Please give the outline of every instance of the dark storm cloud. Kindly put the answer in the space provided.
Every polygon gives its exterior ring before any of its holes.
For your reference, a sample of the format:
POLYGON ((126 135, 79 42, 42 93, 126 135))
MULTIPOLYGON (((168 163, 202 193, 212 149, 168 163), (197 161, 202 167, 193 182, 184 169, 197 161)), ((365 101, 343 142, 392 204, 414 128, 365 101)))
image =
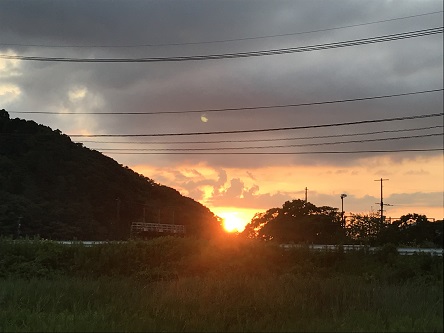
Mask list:
MULTIPOLYGON (((359 4, 353 1, 342 1, 339 6, 319 1, 181 1, 59 1, 15 1, 2 1, 2 10, 0 14, 1 26, 5 37, 20 38, 24 41, 28 40, 34 44, 54 41, 59 45, 100 45, 159 44, 196 42, 210 40, 221 40, 261 35, 270 35, 291 32, 290 27, 297 30, 319 28, 319 23, 328 26, 343 22, 363 19, 381 9, 377 3, 359 4)), ((427 5, 423 5, 421 9, 426 9, 427 5)), ((20 42, 12 39, 11 43, 20 42)))
MULTIPOLYGON (((78 64, 22 62, 20 76, 0 78, 0 84, 7 82, 20 87, 23 97, 7 107, 18 110, 58 110, 62 107, 72 111, 113 112, 172 111, 316 102, 442 88, 442 35, 371 45, 280 56, 185 63, 153 64, 78 64), (87 97, 73 101, 69 94, 82 87, 87 89, 87 97)), ((110 45, 190 43, 306 31, 361 23, 442 10, 442 2, 436 1, 158 1, 1 1, 0 7, 0 54, 12 49, 16 54, 79 57, 137 57, 168 56, 246 51, 341 41, 438 26, 442 25, 442 14, 426 16, 359 27, 283 37, 246 40, 236 42, 154 47, 122 48, 52 48, 7 46, 1 44, 90 45, 110 45)), ((165 133, 198 132, 254 129, 330 123, 442 112, 442 93, 431 94, 364 102, 261 111, 207 113, 208 123, 201 122, 201 114, 141 116, 83 116, 74 122, 72 116, 25 116, 73 135, 74 128, 69 124, 86 125, 91 133, 165 133)), ((116 159, 130 163, 161 164, 204 161, 216 167, 246 167, 286 164, 346 164, 367 155, 344 155, 258 156, 224 156, 197 155, 141 156, 111 155, 116 159)), ((436 124, 439 118, 434 119, 350 127, 249 135, 185 137, 190 140, 245 139, 262 139, 350 133, 385 129, 421 127, 436 124)), ((428 138, 319 147, 318 150, 401 149, 442 147, 442 136, 428 138)), ((297 151, 316 151, 313 147, 299 147, 297 151)), ((154 148, 172 148, 178 146, 167 143, 154 148)), ((182 137, 167 140, 186 140, 182 137)), ((104 146, 88 144, 93 148, 104 146)), ((396 155, 395 159, 409 155, 396 155)))

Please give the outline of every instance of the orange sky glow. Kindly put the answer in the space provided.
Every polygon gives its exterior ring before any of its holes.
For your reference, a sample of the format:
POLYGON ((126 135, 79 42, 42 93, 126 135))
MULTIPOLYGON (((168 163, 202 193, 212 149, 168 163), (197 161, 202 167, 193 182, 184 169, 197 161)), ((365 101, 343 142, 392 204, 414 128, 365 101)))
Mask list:
POLYGON ((250 169, 224 168, 228 176, 226 181, 215 186, 206 184, 204 180, 217 180, 219 170, 200 164, 177 165, 171 168, 155 168, 145 165, 132 165, 134 170, 166 185, 174 187, 183 194, 191 197, 208 207, 215 214, 229 221, 229 226, 225 229, 242 231, 244 227, 256 213, 265 211, 274 207, 281 207, 285 200, 304 199, 306 186, 308 200, 318 206, 330 206, 341 209, 341 194, 346 192, 347 196, 344 200, 344 210, 346 215, 351 213, 367 214, 378 211, 380 199, 380 182, 375 180, 382 178, 390 180, 383 182, 383 194, 387 217, 397 218, 408 213, 426 214, 429 218, 442 219, 444 214, 443 203, 443 157, 409 159, 398 161, 384 157, 359 160, 355 165, 345 167, 329 166, 279 166, 250 169), (432 200, 427 193, 434 193, 432 200), (193 181, 195 186, 188 186, 193 181), (157 179, 161 174, 161 182, 157 179), (232 179, 239 180, 233 183, 232 179))

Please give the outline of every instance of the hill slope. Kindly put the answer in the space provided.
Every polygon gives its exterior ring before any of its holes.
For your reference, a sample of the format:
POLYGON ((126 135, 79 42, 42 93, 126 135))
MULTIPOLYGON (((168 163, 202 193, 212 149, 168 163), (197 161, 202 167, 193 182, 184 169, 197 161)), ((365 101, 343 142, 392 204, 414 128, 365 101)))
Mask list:
POLYGON ((96 151, 87 148, 72 142, 70 138, 59 131, 33 122, 16 118, 11 120, 6 110, 0 110, 0 235, 39 235, 44 238, 59 239, 97 240, 110 239, 128 239, 131 222, 142 221, 145 214, 145 222, 173 223, 186 225, 187 235, 209 236, 221 231, 219 220, 209 209, 192 199, 184 196, 172 188, 158 184, 96 151))

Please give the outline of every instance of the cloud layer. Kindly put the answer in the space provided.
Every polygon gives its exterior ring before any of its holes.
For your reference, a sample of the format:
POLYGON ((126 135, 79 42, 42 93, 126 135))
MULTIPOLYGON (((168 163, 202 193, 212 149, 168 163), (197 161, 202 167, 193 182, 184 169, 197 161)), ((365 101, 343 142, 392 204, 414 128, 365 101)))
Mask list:
MULTIPOLYGON (((0 107, 11 112, 11 116, 31 119, 68 134, 152 134, 229 131, 304 126, 423 115, 443 112, 443 91, 409 96, 322 105, 215 112, 205 110, 308 103, 414 92, 443 88, 443 34, 375 44, 283 55, 174 63, 69 63, 25 61, 0 59, 0 107), (156 112, 202 110, 194 113, 145 115, 130 115, 129 112, 156 112), (72 112, 76 115, 20 114, 12 111, 72 112), (124 115, 88 115, 81 112, 120 112, 124 115)), ((162 57, 244 52, 331 43, 443 26, 442 1, 310 1, 99 1, 15 1, 0 2, 0 54, 34 56, 84 58, 121 58, 162 57)), ((87 146, 102 151, 125 165, 150 167, 152 174, 145 174, 166 185, 178 186, 189 195, 212 206, 233 206, 257 208, 280 206, 285 200, 303 196, 304 186, 314 187, 299 178, 297 188, 273 175, 274 187, 264 178, 255 176, 268 170, 294 170, 298 167, 311 168, 312 172, 325 168, 350 175, 365 164, 372 168, 367 177, 382 176, 385 171, 400 178, 428 179, 439 174, 439 152, 282 155, 250 155, 246 152, 320 152, 442 148, 442 135, 442 127, 442 117, 420 119, 300 130, 216 135, 120 138, 75 138, 87 146), (432 170, 418 166, 400 176, 395 170, 401 165, 415 162, 419 158, 436 162, 432 170), (210 149, 195 155, 178 154, 178 150, 162 151, 170 153, 153 155, 141 149, 210 149), (237 148, 236 155, 212 155, 227 147, 237 148), (349 141, 384 139, 402 136, 411 138, 391 140, 343 143, 349 141), (267 149, 239 149, 247 146, 275 146, 267 149), (129 154, 110 149, 140 149, 129 154), (199 169, 212 170, 211 176, 199 169)), ((392 194, 398 202, 434 205, 440 201, 442 189, 425 188, 415 185, 392 194)), ((338 202, 333 176, 324 174, 323 183, 331 183, 330 190, 323 186, 320 177, 311 193, 317 204, 338 202)), ((378 198, 361 195, 347 197, 349 205, 357 210, 367 207, 378 198)))

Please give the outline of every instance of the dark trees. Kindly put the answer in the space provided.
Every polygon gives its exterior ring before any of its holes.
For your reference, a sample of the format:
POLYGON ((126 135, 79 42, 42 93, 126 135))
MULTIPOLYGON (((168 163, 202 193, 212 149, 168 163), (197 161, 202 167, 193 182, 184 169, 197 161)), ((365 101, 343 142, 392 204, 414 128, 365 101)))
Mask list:
POLYGON ((80 144, 73 143, 70 138, 59 131, 33 122, 19 119, 10 119, 6 111, 0 110, 0 235, 18 235, 18 224, 20 220, 20 234, 55 239, 101 240, 110 239, 128 239, 131 222, 142 220, 143 206, 148 204, 157 209, 168 210, 175 209, 175 223, 185 225, 188 232, 194 235, 204 234, 220 228, 219 221, 209 209, 190 198, 185 197, 173 189, 156 183, 96 151, 84 147, 80 144))
POLYGON ((401 216, 399 220, 387 225, 381 233, 379 241, 382 243, 390 242, 396 244, 415 246, 430 245, 443 247, 443 221, 432 222, 428 220, 427 216, 414 213, 401 216))
POLYGON ((312 243, 319 244, 328 244, 342 242, 345 238, 344 230, 341 226, 340 212, 339 214, 336 208, 326 206, 318 207, 311 203, 300 200, 286 201, 281 208, 273 208, 268 210, 264 213, 259 213, 254 216, 252 220, 246 227, 242 234, 247 237, 268 240, 275 240, 279 242, 312 243))
POLYGON ((425 215, 413 214, 404 215, 398 220, 392 222, 380 219, 379 214, 354 214, 348 219, 345 228, 341 224, 341 215, 338 209, 326 206, 318 207, 302 200, 286 201, 281 208, 272 208, 262 213, 257 213, 241 234, 245 237, 266 240, 272 240, 282 243, 292 242, 297 243, 322 244, 348 244, 353 243, 374 246, 379 246, 389 243, 399 246, 418 246, 443 247, 443 220, 433 222, 429 221, 425 215))
POLYGON ((379 216, 375 214, 366 215, 354 214, 347 222, 346 231, 349 238, 353 241, 364 244, 371 245, 381 245, 389 243, 396 245, 411 246, 437 246, 442 247, 443 243, 443 221, 432 222, 424 215, 414 213, 401 216, 399 220, 391 221, 381 221, 379 216))

